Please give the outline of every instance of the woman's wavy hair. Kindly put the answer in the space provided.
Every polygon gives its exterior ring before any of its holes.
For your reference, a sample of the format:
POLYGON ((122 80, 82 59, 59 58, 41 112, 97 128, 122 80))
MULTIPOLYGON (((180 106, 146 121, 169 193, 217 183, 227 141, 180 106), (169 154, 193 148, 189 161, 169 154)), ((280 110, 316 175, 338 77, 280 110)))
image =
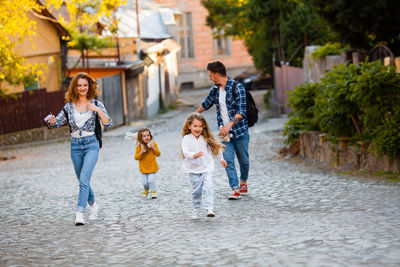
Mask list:
POLYGON ((69 102, 76 102, 79 98, 79 94, 77 90, 77 84, 79 79, 85 79, 89 82, 89 87, 88 92, 86 96, 88 100, 94 99, 96 95, 100 95, 100 90, 97 83, 95 79, 86 73, 82 72, 75 74, 69 86, 69 88, 65 96, 66 101, 69 102))
POLYGON ((214 155, 217 155, 220 149, 223 151, 225 146, 215 138, 213 134, 211 132, 207 122, 205 118, 202 114, 196 112, 191 114, 187 117, 182 130, 182 136, 184 136, 191 133, 191 131, 189 127, 193 122, 195 119, 200 121, 201 122, 203 126, 203 130, 201 134, 207 143, 210 149, 214 155))
POLYGON ((140 128, 137 133, 137 137, 136 142, 137 145, 143 145, 147 146, 146 145, 143 141, 143 138, 142 137, 144 132, 148 131, 150 135, 150 141, 153 140, 153 137, 150 130, 147 128, 140 128))

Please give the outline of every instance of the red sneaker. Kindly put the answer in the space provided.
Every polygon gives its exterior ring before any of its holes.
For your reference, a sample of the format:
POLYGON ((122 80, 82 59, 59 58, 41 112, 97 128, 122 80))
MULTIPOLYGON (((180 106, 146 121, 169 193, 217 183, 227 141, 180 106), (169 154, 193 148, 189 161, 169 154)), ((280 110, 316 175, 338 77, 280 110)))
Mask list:
POLYGON ((231 196, 230 195, 228 199, 231 200, 236 200, 241 198, 240 192, 238 190, 234 190, 233 194, 231 196))
POLYGON ((247 194, 248 192, 247 184, 241 184, 240 187, 240 191, 239 189, 240 194, 247 194))

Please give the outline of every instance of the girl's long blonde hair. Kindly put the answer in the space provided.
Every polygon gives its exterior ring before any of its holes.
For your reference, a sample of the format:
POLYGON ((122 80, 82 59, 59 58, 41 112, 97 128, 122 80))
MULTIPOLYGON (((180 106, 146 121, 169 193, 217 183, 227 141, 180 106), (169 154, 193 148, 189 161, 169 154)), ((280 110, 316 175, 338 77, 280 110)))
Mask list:
POLYGON ((142 133, 148 131, 150 135, 150 141, 154 140, 153 139, 153 137, 150 130, 147 128, 140 128, 137 133, 137 137, 136 142, 137 145, 143 145, 147 146, 146 145, 143 141, 142 135, 144 134, 142 133))
POLYGON ((196 112, 191 114, 187 117, 182 130, 182 136, 184 136, 191 133, 191 131, 189 127, 193 122, 196 118, 198 120, 202 123, 203 127, 203 130, 201 134, 207 143, 210 149, 214 155, 218 154, 219 150, 224 150, 225 145, 218 141, 211 132, 207 122, 205 118, 202 114, 196 112))

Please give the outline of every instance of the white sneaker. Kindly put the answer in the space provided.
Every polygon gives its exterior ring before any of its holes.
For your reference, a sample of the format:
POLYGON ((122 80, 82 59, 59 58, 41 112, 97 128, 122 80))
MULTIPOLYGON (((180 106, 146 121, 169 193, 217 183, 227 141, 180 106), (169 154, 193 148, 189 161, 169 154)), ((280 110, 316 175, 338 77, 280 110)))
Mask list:
POLYGON ((215 217, 215 213, 211 210, 208 210, 207 215, 205 216, 210 217, 215 217))
POLYGON ((90 207, 89 218, 87 219, 92 220, 96 220, 98 218, 98 214, 99 206, 96 202, 91 206, 90 207))
POLYGON ((83 216, 84 216, 84 214, 80 212, 77 211, 76 214, 75 224, 76 226, 83 225, 85 224, 83 216))
POLYGON ((199 217, 200 209, 199 208, 195 208, 193 211, 191 218, 192 220, 196 220, 200 218, 199 217))
POLYGON ((150 196, 152 199, 156 199, 157 197, 156 191, 150 191, 150 196))

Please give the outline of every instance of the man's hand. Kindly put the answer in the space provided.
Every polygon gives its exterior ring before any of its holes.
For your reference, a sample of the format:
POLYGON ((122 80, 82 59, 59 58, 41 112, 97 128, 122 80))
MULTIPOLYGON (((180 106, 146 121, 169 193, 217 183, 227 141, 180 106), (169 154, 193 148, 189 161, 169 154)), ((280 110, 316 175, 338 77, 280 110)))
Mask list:
POLYGON ((220 132, 219 130, 219 134, 222 138, 223 137, 227 136, 231 128, 230 124, 232 123, 229 123, 228 125, 221 127, 220 132))
POLYGON ((227 162, 225 160, 221 160, 220 162, 223 167, 226 168, 227 166, 227 162))
POLYGON ((205 110, 201 104, 200 107, 195 111, 198 113, 202 113, 204 110, 205 112, 205 110))
POLYGON ((199 152, 192 157, 195 159, 199 157, 203 156, 204 153, 203 152, 199 152))

